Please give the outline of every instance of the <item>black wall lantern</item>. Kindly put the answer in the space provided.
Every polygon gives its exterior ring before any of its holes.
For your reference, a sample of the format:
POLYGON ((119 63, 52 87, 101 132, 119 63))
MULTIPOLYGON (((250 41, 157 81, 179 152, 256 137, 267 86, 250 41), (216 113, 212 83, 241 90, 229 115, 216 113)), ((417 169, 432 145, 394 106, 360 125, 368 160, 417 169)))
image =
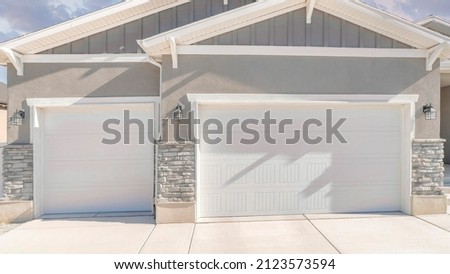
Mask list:
POLYGON ((17 110, 10 119, 10 125, 15 126, 21 126, 23 124, 23 120, 25 117, 25 112, 22 110, 17 110))
POLYGON ((425 119, 428 120, 435 120, 437 117, 437 112, 434 107, 433 107, 431 103, 430 104, 423 106, 423 111, 425 115, 425 119))
POLYGON ((178 121, 182 118, 182 106, 178 105, 177 106, 173 114, 175 120, 178 121))

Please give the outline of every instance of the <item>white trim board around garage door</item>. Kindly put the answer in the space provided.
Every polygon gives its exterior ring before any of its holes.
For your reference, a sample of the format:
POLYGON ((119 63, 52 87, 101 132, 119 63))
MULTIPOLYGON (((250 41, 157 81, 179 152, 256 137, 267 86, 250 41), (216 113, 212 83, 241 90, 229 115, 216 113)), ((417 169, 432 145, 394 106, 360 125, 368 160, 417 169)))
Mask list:
MULTIPOLYGON (((271 109, 274 116, 304 120, 310 118, 324 119, 325 108, 333 109, 336 116, 348 117, 348 124, 342 128, 349 139, 348 145, 329 144, 309 145, 302 144, 295 148, 284 145, 272 146, 260 142, 256 145, 241 147, 233 145, 208 145, 202 140, 197 148, 197 218, 245 216, 337 212, 394 211, 410 212, 410 158, 411 142, 414 133, 414 105, 418 96, 361 95, 206 95, 188 95, 188 99, 192 102, 196 117, 201 119, 214 118, 225 122, 233 118, 261 118, 265 110, 271 109)), ((197 130, 197 136, 202 136, 200 126, 197 130)), ((319 130, 312 134, 324 134, 319 130)), ((233 132, 237 137, 239 130, 233 132)))
MULTIPOLYGON (((159 99, 151 97, 136 97, 134 98, 95 98, 31 99, 27 100, 31 110, 35 169, 34 208, 36 218, 43 214, 98 212, 139 211, 153 211, 154 175, 154 145, 147 138, 147 119, 158 120, 159 114, 159 99), (117 144, 102 144, 102 138, 112 139, 113 135, 105 133, 102 122, 110 118, 119 120, 121 125, 112 125, 108 128, 114 128, 123 135, 117 144), (135 125, 130 126, 130 144, 124 144, 124 110, 130 110, 130 118, 141 119, 145 126, 145 132, 141 132, 139 127, 135 125), (144 135, 144 143, 139 143, 140 135, 144 135)), ((156 124, 153 133, 158 128, 156 124)))

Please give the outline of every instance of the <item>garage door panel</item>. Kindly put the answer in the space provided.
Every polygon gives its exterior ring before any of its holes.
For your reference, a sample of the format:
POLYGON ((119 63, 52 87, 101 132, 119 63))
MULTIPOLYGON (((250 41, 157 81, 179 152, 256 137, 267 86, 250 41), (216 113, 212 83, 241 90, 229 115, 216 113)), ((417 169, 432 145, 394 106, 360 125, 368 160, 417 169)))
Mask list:
POLYGON ((138 118, 142 121, 153 119, 154 113, 153 103, 129 106, 116 105, 112 106, 76 106, 64 108, 53 108, 44 110, 43 133, 44 168, 43 173, 43 210, 45 214, 56 213, 123 211, 152 211, 154 164, 154 148, 147 138, 147 130, 140 133, 137 126, 132 126, 130 136, 131 144, 123 144, 123 127, 115 127, 122 135, 120 142, 113 145, 102 144, 103 137, 110 139, 114 136, 106 134, 103 130, 103 122, 107 119, 118 119, 123 125, 124 119, 124 111, 129 110, 132 118, 138 118), (139 136, 145 136, 145 143, 139 143, 139 136))
POLYGON ((253 165, 258 161, 233 161, 229 164, 218 161, 202 161, 202 184, 206 187, 211 186, 220 186, 239 187, 239 185, 267 184, 276 184, 287 183, 305 185, 319 179, 324 182, 333 181, 346 183, 357 182, 361 185, 368 181, 372 184, 385 182, 389 180, 398 182, 402 176, 396 171, 401 169, 401 161, 397 158, 369 159, 371 158, 348 159, 343 159, 335 159, 325 160, 321 162, 313 162, 309 159, 304 160, 300 159, 292 163, 287 163, 284 161, 270 160, 271 164, 253 165))
MULTIPOLYGON (((266 111, 270 111, 270 118, 275 119, 279 122, 280 120, 291 119, 293 123, 292 127, 297 128, 307 120, 312 119, 318 119, 325 124, 326 120, 326 109, 332 109, 332 114, 333 122, 337 122, 340 118, 346 118, 346 122, 341 126, 345 130, 391 130, 389 129, 397 130, 401 125, 401 121, 397 120, 392 120, 392 116, 401 116, 401 109, 396 106, 370 106, 358 107, 352 106, 351 109, 347 106, 332 105, 325 107, 310 105, 287 106, 279 108, 274 105, 261 106, 256 104, 251 105, 226 107, 202 105, 199 113, 199 117, 202 122, 211 119, 219 121, 225 126, 231 119, 239 119, 241 122, 246 119, 258 119, 258 126, 252 125, 251 126, 263 131, 263 126, 261 121, 265 116, 266 111), (230 108, 232 108, 232 114, 230 114, 230 108)), ((239 128, 234 125, 232 129, 239 128)), ((273 127, 278 128, 275 124, 273 127)))
POLYGON ((148 187, 129 186, 113 187, 99 187, 91 188, 88 193, 84 187, 75 188, 75 187, 70 189, 70 195, 67 195, 66 189, 48 189, 46 194, 52 197, 51 199, 44 199, 44 210, 45 214, 64 213, 103 212, 120 211, 152 211, 152 203, 150 199, 148 199, 152 194, 148 187))
POLYGON ((47 162, 47 164, 44 168, 44 172, 52 175, 47 177, 46 184, 49 187, 54 185, 67 184, 90 184, 94 185, 99 184, 107 184, 111 182, 117 182, 128 183, 131 181, 141 181, 145 182, 154 175, 151 167, 153 166, 153 159, 148 159, 145 161, 133 159, 117 160, 111 160, 96 161, 91 161, 87 160, 83 161, 59 161, 47 162), (120 165, 120 169, 116 168, 120 165))
MULTIPOLYGON (((261 138, 256 144, 241 144, 240 139, 253 137, 242 131, 238 125, 232 129, 232 143, 209 144, 202 140, 200 146, 200 166, 199 213, 200 217, 241 216, 342 212, 391 211, 400 209, 402 158, 402 108, 397 106, 367 105, 329 105, 295 106, 287 104, 282 106, 201 106, 199 110, 200 119, 216 118, 225 124, 233 118, 245 119, 250 118, 262 119, 266 110, 272 108, 271 117, 279 119, 292 118, 295 125, 287 129, 284 134, 274 134, 279 130, 275 125, 269 133, 276 140, 275 144, 267 144, 264 140, 264 127, 260 125, 250 127, 258 130, 261 138), (310 118, 316 118, 326 122, 326 108, 333 109, 333 122, 342 117, 348 118, 339 130, 348 143, 341 144, 334 136, 333 143, 322 142, 314 145, 307 144, 302 139, 295 145, 286 145, 285 140, 292 137, 294 128, 302 130, 301 123, 310 118)), ((326 133, 325 127, 319 128, 311 127, 309 137, 321 136, 325 141, 326 133)), ((224 135, 212 135, 208 137, 220 137, 225 140, 224 135)))
POLYGON ((151 149, 151 144, 146 140, 144 144, 139 144, 139 135, 130 135, 130 145, 123 145, 123 141, 117 144, 110 145, 106 144, 102 144, 102 139, 105 137, 111 138, 102 134, 97 134, 83 135, 79 134, 67 135, 55 135, 45 135, 46 141, 51 144, 46 151, 46 158, 50 161, 55 160, 59 161, 69 159, 98 159, 111 158, 138 157, 147 158, 151 149), (60 152, 64 150, 64 154, 60 152))
POLYGON ((398 185, 385 185, 374 189, 374 186, 349 186, 336 189, 332 186, 328 186, 321 188, 290 189, 286 188, 282 191, 272 191, 256 190, 251 193, 245 192, 228 191, 224 190, 219 193, 215 192, 206 192, 202 194, 201 203, 210 205, 206 208, 202 208, 201 215, 207 217, 213 216, 218 217, 263 215, 269 215, 311 213, 346 212, 394 211, 399 209, 400 205, 397 198, 401 194, 398 185), (375 191, 379 192, 381 189, 383 194, 377 195, 371 194, 375 191))
POLYGON ((341 188, 331 193, 333 196, 332 203, 337 212, 360 212, 383 211, 398 211, 401 205, 399 198, 401 194, 401 189, 397 184, 392 185, 382 185, 375 188, 367 187, 350 186, 346 188, 341 188))
MULTIPOLYGON (((104 122, 110 119, 115 119, 121 121, 121 125, 115 125, 111 124, 109 128, 118 129, 122 129, 124 122, 124 115, 125 111, 129 111, 130 119, 138 119, 144 122, 144 125, 147 126, 147 121, 152 118, 154 111, 154 107, 151 103, 144 106, 135 105, 131 106, 122 106, 118 105, 114 106, 73 106, 62 108, 45 109, 46 118, 44 132, 46 134, 68 134, 76 132, 85 134, 98 133, 98 128, 102 129, 104 122)), ((135 125, 129 126, 130 132, 135 133, 139 131, 139 127, 135 125)))
MULTIPOLYGON (((275 139, 272 144, 265 141, 263 133, 257 142, 249 144, 241 141, 244 139, 250 140, 254 137, 244 133, 233 133, 232 140, 227 144, 227 139, 221 135, 222 142, 215 144, 202 143, 201 149, 202 157, 208 157, 208 154, 217 155, 217 153, 231 155, 235 154, 239 155, 251 153, 260 154, 264 153, 268 154, 303 155, 313 151, 317 153, 321 152, 325 153, 333 151, 333 155, 345 154, 346 155, 354 153, 358 155, 363 154, 375 154, 379 156, 382 154, 399 155, 401 148, 399 139, 400 131, 381 131, 367 132, 355 131, 351 132, 339 131, 348 143, 341 143, 333 136, 333 143, 326 143, 326 136, 325 132, 318 134, 310 133, 310 138, 321 137, 323 141, 317 144, 308 144, 303 139, 299 139, 295 144, 287 144, 287 141, 293 138, 294 134, 290 134, 281 135, 271 134, 271 138, 275 139)), ((210 136, 211 140, 217 137, 210 136)))

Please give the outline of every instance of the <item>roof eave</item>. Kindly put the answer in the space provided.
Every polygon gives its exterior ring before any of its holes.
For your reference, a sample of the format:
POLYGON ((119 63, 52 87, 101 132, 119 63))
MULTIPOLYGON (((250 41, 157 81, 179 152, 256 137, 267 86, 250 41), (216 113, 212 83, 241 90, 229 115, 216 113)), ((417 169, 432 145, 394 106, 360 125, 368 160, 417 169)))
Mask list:
POLYGON ((113 23, 104 24, 100 27, 94 29, 91 24, 98 21, 107 16, 114 16, 115 14, 119 14, 132 8, 137 8, 140 6, 151 4, 153 2, 149 0, 134 0, 120 3, 92 13, 50 27, 0 44, 1 47, 9 48, 23 54, 34 54, 40 52, 69 43, 90 35, 101 32, 106 30, 158 12, 189 2, 189 0, 164 0, 156 2, 161 4, 157 5, 143 13, 133 17, 122 18, 113 23), (31 50, 22 50, 26 45, 37 41, 40 39, 48 38, 57 35, 63 35, 67 37, 53 42, 38 48, 34 48, 31 50), (75 36, 66 34, 66 31, 71 30, 78 27, 88 28, 88 31, 82 32, 75 36))

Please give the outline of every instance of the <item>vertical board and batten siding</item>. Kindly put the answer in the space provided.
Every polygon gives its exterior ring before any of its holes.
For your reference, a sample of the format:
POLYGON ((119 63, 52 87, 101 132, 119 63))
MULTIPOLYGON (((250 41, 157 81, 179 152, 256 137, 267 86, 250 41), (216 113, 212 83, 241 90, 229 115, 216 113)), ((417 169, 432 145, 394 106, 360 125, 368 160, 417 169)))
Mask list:
POLYGON ((306 9, 300 9, 245 27, 199 42, 198 45, 251 45, 274 46, 297 46, 320 47, 386 48, 410 48, 409 46, 397 41, 329 14, 323 12, 319 10, 315 10, 313 15, 311 24, 306 24, 306 9))
POLYGON ((224 5, 222 0, 192 0, 191 2, 169 9, 163 11, 140 19, 87 37, 55 48, 40 53, 43 54, 90 54, 113 53, 141 53, 142 51, 136 41, 147 38, 172 29, 230 10, 255 2, 254 0, 229 0, 228 5, 224 5))

